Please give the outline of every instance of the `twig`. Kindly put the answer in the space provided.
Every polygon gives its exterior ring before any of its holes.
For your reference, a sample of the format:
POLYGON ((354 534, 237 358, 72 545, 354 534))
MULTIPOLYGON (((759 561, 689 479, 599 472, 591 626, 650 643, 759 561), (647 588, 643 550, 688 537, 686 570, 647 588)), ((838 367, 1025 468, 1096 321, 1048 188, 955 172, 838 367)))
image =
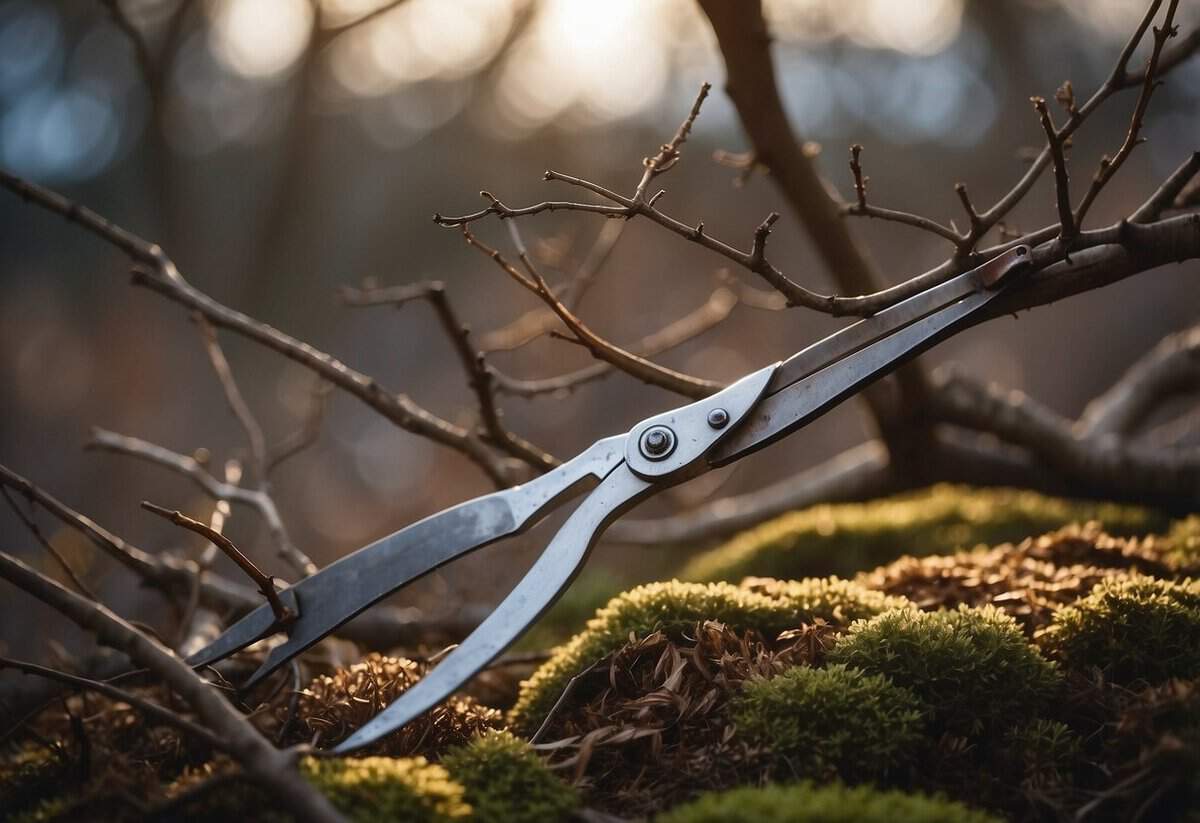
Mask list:
POLYGON ((294 767, 297 752, 293 750, 279 751, 269 744, 243 716, 168 649, 135 628, 102 605, 73 593, 6 553, 0 552, 0 576, 52 607, 84 629, 95 634, 99 642, 126 654, 139 665, 151 670, 190 705, 222 744, 254 780, 273 793, 275 799, 297 819, 314 823, 346 823, 325 797, 302 777, 294 767))
POLYGON ((194 313, 193 317, 199 328, 207 355, 222 387, 226 400, 246 435, 256 480, 261 483, 265 481, 267 456, 265 438, 263 430, 247 404, 233 375, 232 370, 217 337, 216 331, 203 314, 194 313))
POLYGON ((469 328, 460 321, 446 294, 444 282, 434 281, 384 289, 373 288, 359 289, 344 286, 341 290, 341 299, 349 305, 391 305, 399 308, 414 300, 425 300, 432 306, 467 376, 469 385, 475 394, 485 437, 503 451, 521 460, 538 471, 544 471, 556 467, 561 462, 543 449, 511 432, 501 423, 502 412, 496 404, 492 373, 489 369, 484 355, 472 346, 469 328))
POLYGON ((511 277, 543 301, 566 325, 576 341, 583 345, 596 357, 649 384, 656 385, 685 396, 699 399, 720 390, 721 384, 684 374, 655 364, 644 358, 624 350, 594 333, 557 298, 525 254, 519 256, 526 272, 519 271, 496 250, 481 242, 464 226, 462 230, 466 242, 490 258, 511 277))
POLYGON ((1179 0, 1170 0, 1162 27, 1153 29, 1153 47, 1148 59, 1140 92, 1125 139, 1115 155, 1110 159, 1107 155, 1102 158, 1098 169, 1088 190, 1074 214, 1074 225, 1081 225, 1093 202, 1103 188, 1116 173, 1136 146, 1145 140, 1140 135, 1151 96, 1160 82, 1158 78, 1158 64, 1166 41, 1178 32, 1173 21, 1179 0))
POLYGON ((76 223, 127 254, 135 261, 134 282, 205 316, 213 325, 236 332, 299 363, 360 400, 401 428, 459 451, 477 464, 498 485, 509 485, 510 475, 502 460, 469 432, 430 413, 403 394, 386 391, 372 378, 351 368, 335 358, 272 327, 219 303, 187 282, 161 248, 114 224, 98 214, 46 188, 0 171, 0 184, 24 199, 76 223))
POLYGON ((217 751, 225 751, 226 747, 223 741, 207 729, 180 715, 130 692, 102 681, 76 675, 31 663, 0 656, 0 669, 9 668, 102 694, 114 700, 126 703, 158 721, 176 728, 202 741, 217 751))
POLYGON ((1056 203, 1060 224, 1060 237, 1064 245, 1069 244, 1076 234, 1076 225, 1071 206, 1069 180, 1069 173, 1066 162, 1064 150, 1065 138, 1061 137, 1054 125, 1052 116, 1044 98, 1035 96, 1030 99, 1039 115, 1041 124, 1045 133, 1054 168, 1056 203))
POLYGON ((212 498, 248 506, 256 510, 264 520, 277 546, 279 555, 288 561, 299 574, 306 576, 315 573, 316 567, 309 557, 292 542, 272 496, 261 489, 247 488, 219 480, 209 472, 193 457, 181 454, 137 438, 95 428, 86 448, 103 450, 135 457, 167 468, 190 479, 212 498))
POLYGON ((644 200, 647 187, 657 176, 666 172, 675 166, 681 157, 680 148, 687 139, 704 102, 711 88, 711 84, 704 82, 701 87, 689 113, 669 142, 661 146, 659 152, 654 156, 643 160, 645 171, 634 192, 633 199, 640 202, 644 200))
POLYGON ((12 497, 8 488, 0 485, 0 492, 12 510, 47 552, 51 555, 80 594, 95 599, 95 594, 87 587, 66 558, 45 536, 36 522, 33 510, 34 502, 33 498, 27 498, 31 509, 29 514, 24 513, 12 497))
POLYGON ((1135 223, 1145 223, 1159 218, 1164 210, 1174 208, 1182 208, 1186 204, 1178 201, 1190 182, 1194 184, 1198 173, 1200 173, 1200 151, 1193 151, 1187 160, 1163 182, 1159 189, 1129 217, 1129 221, 1135 223))
MULTIPOLYGON (((650 357, 680 345, 715 327, 729 316, 740 301, 739 293, 728 287, 722 286, 715 290, 701 307, 624 348, 630 353, 643 357, 650 357)), ((492 367, 488 367, 499 392, 526 397, 569 392, 580 386, 603 377, 616 368, 611 362, 601 361, 575 371, 549 378, 524 380, 511 377, 492 367)))
POLYGON ((843 212, 850 215, 879 219, 908 225, 929 232, 949 242, 958 249, 970 235, 961 235, 951 228, 926 217, 912 213, 872 205, 868 203, 866 196, 866 184, 870 178, 864 177, 860 159, 862 148, 861 144, 853 144, 850 149, 850 168, 853 174, 856 199, 854 203, 847 203, 842 206, 843 212))
POLYGON ((294 621, 297 615, 280 601, 273 577, 265 574, 230 540, 218 531, 201 522, 187 516, 176 510, 170 510, 145 501, 140 504, 143 509, 166 519, 175 525, 201 535, 222 551, 228 557, 253 581, 270 605, 275 618, 275 625, 281 628, 294 621))

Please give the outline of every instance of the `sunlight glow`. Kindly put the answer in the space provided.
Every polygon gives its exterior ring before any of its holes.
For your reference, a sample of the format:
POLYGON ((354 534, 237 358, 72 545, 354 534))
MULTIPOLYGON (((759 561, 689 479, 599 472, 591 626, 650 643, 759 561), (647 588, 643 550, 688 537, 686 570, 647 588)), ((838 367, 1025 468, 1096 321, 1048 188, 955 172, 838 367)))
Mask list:
POLYGON ((313 10, 308 0, 220 0, 212 7, 213 23, 210 35, 211 48, 222 64, 238 74, 249 77, 269 77, 285 71, 297 60, 308 42, 313 23, 313 10))

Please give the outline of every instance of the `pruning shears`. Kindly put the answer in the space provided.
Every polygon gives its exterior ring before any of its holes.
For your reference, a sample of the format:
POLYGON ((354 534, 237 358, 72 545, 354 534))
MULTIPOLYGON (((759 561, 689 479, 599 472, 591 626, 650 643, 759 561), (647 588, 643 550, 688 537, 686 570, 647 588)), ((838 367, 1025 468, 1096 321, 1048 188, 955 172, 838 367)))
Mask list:
POLYGON ((247 614, 207 647, 187 659, 193 667, 214 663, 273 633, 286 632, 286 640, 273 647, 242 688, 253 686, 359 613, 418 578, 474 550, 526 530, 569 499, 587 494, 526 574, 496 609, 428 674, 333 750, 341 754, 364 747, 436 706, 511 645, 555 602, 571 583, 604 530, 629 509, 662 490, 745 457, 802 428, 858 390, 946 337, 969 316, 979 311, 1012 284, 1011 273, 1031 259, 1029 247, 1021 245, 1005 251, 974 270, 959 275, 855 323, 779 362, 754 372, 710 397, 645 419, 623 434, 601 439, 573 459, 527 483, 470 500, 423 519, 354 552, 279 593, 293 619, 282 626, 267 603, 247 614))

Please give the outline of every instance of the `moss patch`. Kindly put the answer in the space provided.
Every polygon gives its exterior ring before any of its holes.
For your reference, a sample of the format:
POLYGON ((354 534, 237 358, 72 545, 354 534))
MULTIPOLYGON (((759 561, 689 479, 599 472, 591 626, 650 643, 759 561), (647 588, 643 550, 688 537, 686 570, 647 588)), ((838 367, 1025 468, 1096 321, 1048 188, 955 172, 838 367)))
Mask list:
POLYGON ((1200 581, 1170 581, 1141 576, 1108 581, 1098 584, 1090 595, 1056 613, 1051 625, 1039 639, 1044 649, 1067 668, 1081 670, 1097 667, 1103 669, 1108 678, 1120 684, 1139 682, 1157 684, 1171 678, 1188 678, 1200 676, 1200 581))
POLYGON ((448 752, 442 762, 453 778, 465 787, 465 799, 473 809, 472 819, 481 823, 550 823, 566 818, 578 805, 578 797, 574 789, 549 770, 527 742, 505 731, 485 733, 465 746, 457 747, 448 752))
POLYGON ((783 590, 768 595, 723 583, 703 584, 673 582, 642 585, 613 599, 588 622, 586 629, 555 651, 554 655, 525 682, 510 718, 514 726, 532 734, 573 677, 633 639, 642 638, 659 631, 672 638, 704 621, 715 621, 740 631, 751 630, 768 639, 817 617, 828 619, 848 609, 856 591, 865 601, 852 608, 856 611, 871 612, 872 604, 891 603, 853 584, 837 585, 824 580, 795 592, 783 590))
POLYGON ((341 813, 356 823, 371 823, 382 820, 410 823, 430 823, 469 818, 472 809, 464 800, 464 790, 442 766, 430 764, 423 758, 366 757, 360 758, 326 759, 306 758, 302 763, 302 770, 308 780, 321 790, 341 813))
POLYGON ((866 787, 850 788, 837 784, 817 788, 807 784, 789 786, 775 785, 758 788, 744 788, 708 795, 656 818, 656 823, 897 823, 1000 823, 999 819, 942 798, 891 791, 881 791, 866 787))
POLYGON ((1168 520, 1148 509, 1112 504, 1066 501, 1027 491, 1007 489, 974 490, 963 486, 938 485, 925 490, 867 503, 820 505, 781 516, 735 537, 723 545, 693 559, 680 574, 683 579, 706 581, 737 581, 749 576, 768 576, 787 580, 830 573, 845 576, 876 566, 906 554, 920 556, 1015 541, 1058 528, 1070 522, 1099 521, 1109 533, 1119 535, 1143 534, 1166 529, 1168 520))
POLYGON ((894 685, 888 678, 835 664, 824 668, 797 665, 772 678, 747 681, 731 703, 730 710, 738 734, 762 751, 765 758, 774 762, 773 774, 779 778, 806 777, 828 779, 836 777, 854 782, 884 778, 913 756, 923 727, 923 706, 911 691, 894 685))
POLYGON ((849 632, 828 652, 828 660, 890 677, 896 684, 910 689, 924 702, 936 733, 970 736, 1011 724, 1012 718, 1034 715, 1045 706, 1062 682, 1053 665, 1030 645, 1014 619, 991 607, 980 609, 962 607, 952 611, 933 612, 893 611, 851 625, 849 632))

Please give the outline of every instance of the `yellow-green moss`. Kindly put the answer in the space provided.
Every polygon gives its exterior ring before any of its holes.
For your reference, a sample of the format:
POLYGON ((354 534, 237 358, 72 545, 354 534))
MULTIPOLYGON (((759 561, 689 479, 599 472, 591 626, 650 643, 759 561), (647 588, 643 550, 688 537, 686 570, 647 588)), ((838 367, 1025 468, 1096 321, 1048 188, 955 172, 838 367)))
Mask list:
POLYGON ((781 580, 773 578, 745 578, 739 588, 786 602, 806 619, 819 618, 835 624, 847 626, 855 620, 869 618, 889 610, 900 608, 915 608, 905 597, 884 594, 853 581, 831 576, 822 578, 809 578, 798 580, 781 580))
POLYGON ((369 757, 365 758, 321 759, 309 757, 302 761, 302 772, 349 820, 362 823, 386 820, 390 823, 442 823, 449 820, 469 818, 472 809, 464 800, 464 788, 452 779, 444 766, 430 764, 422 757, 408 758, 369 757))
MULTIPOLYGON (((28 745, 0 758, 0 817, 27 809, 32 814, 40 808, 38 804, 48 796, 60 794, 66 789, 63 783, 69 767, 63 757, 45 746, 28 745)), ((35 816, 28 819, 50 819, 43 814, 43 818, 35 816)))
POLYGON ((1178 570, 1194 569, 1200 565, 1200 515, 1192 515, 1185 519, 1175 521, 1168 532, 1167 539, 1169 546, 1164 557, 1165 562, 1172 568, 1178 570))
POLYGON ((566 818, 578 805, 578 798, 574 789, 549 770, 527 742, 506 731, 485 733, 464 746, 451 749, 441 762, 456 781, 465 787, 465 801, 473 808, 472 819, 481 823, 549 823, 566 818))
POLYGON ((729 707, 739 736, 761 750, 763 758, 780 763, 772 772, 780 778, 808 777, 816 779, 840 778, 851 782, 884 778, 912 756, 923 727, 923 706, 910 690, 894 685, 885 675, 867 675, 861 670, 834 664, 823 668, 795 666, 772 678, 747 681, 729 707))
POLYGON ((946 732, 958 735, 972 735, 1011 724, 1014 717, 1032 717, 1048 702, 1062 681, 1056 670, 1026 639, 1016 621, 994 607, 964 608, 940 612, 890 611, 869 620, 856 622, 826 655, 829 662, 858 667, 867 672, 887 675, 898 685, 911 689, 926 705, 935 735, 946 732))
POLYGON ((1016 541, 1057 528, 1072 521, 1099 520, 1110 535, 1143 534, 1164 529, 1168 521, 1150 509, 1112 504, 1068 501, 1021 490, 972 488, 939 484, 926 490, 860 504, 825 504, 790 513, 742 533, 721 546, 695 557, 680 574, 683 579, 703 581, 738 581, 747 576, 767 576, 786 580, 831 573, 845 576, 883 564, 903 555, 948 553, 958 549, 1016 541))
POLYGON ((1044 649, 1066 667, 1077 670, 1102 669, 1110 680, 1123 685, 1139 681, 1156 684, 1171 678, 1190 678, 1200 676, 1200 580, 1167 581, 1145 576, 1105 581, 1097 585, 1091 594, 1058 611, 1049 627, 1039 638, 1044 649))
POLYGON ((940 797, 879 790, 868 787, 848 788, 839 784, 817 787, 806 784, 770 785, 759 788, 741 788, 721 793, 707 795, 657 817, 655 823, 898 823, 1000 823, 999 819, 940 797))
POLYGON ((774 638, 779 632, 819 617, 831 620, 844 611, 868 613, 903 600, 887 599, 845 581, 803 581, 790 590, 783 589, 768 595, 722 583, 703 584, 671 582, 642 585, 613 599, 588 622, 586 629, 562 646, 525 683, 509 719, 515 727, 528 731, 535 730, 573 676, 625 644, 631 635, 642 637, 659 630, 676 636, 705 620, 718 621, 738 630, 755 630, 767 638, 774 638), (861 603, 854 604, 855 595, 862 597, 861 603))

